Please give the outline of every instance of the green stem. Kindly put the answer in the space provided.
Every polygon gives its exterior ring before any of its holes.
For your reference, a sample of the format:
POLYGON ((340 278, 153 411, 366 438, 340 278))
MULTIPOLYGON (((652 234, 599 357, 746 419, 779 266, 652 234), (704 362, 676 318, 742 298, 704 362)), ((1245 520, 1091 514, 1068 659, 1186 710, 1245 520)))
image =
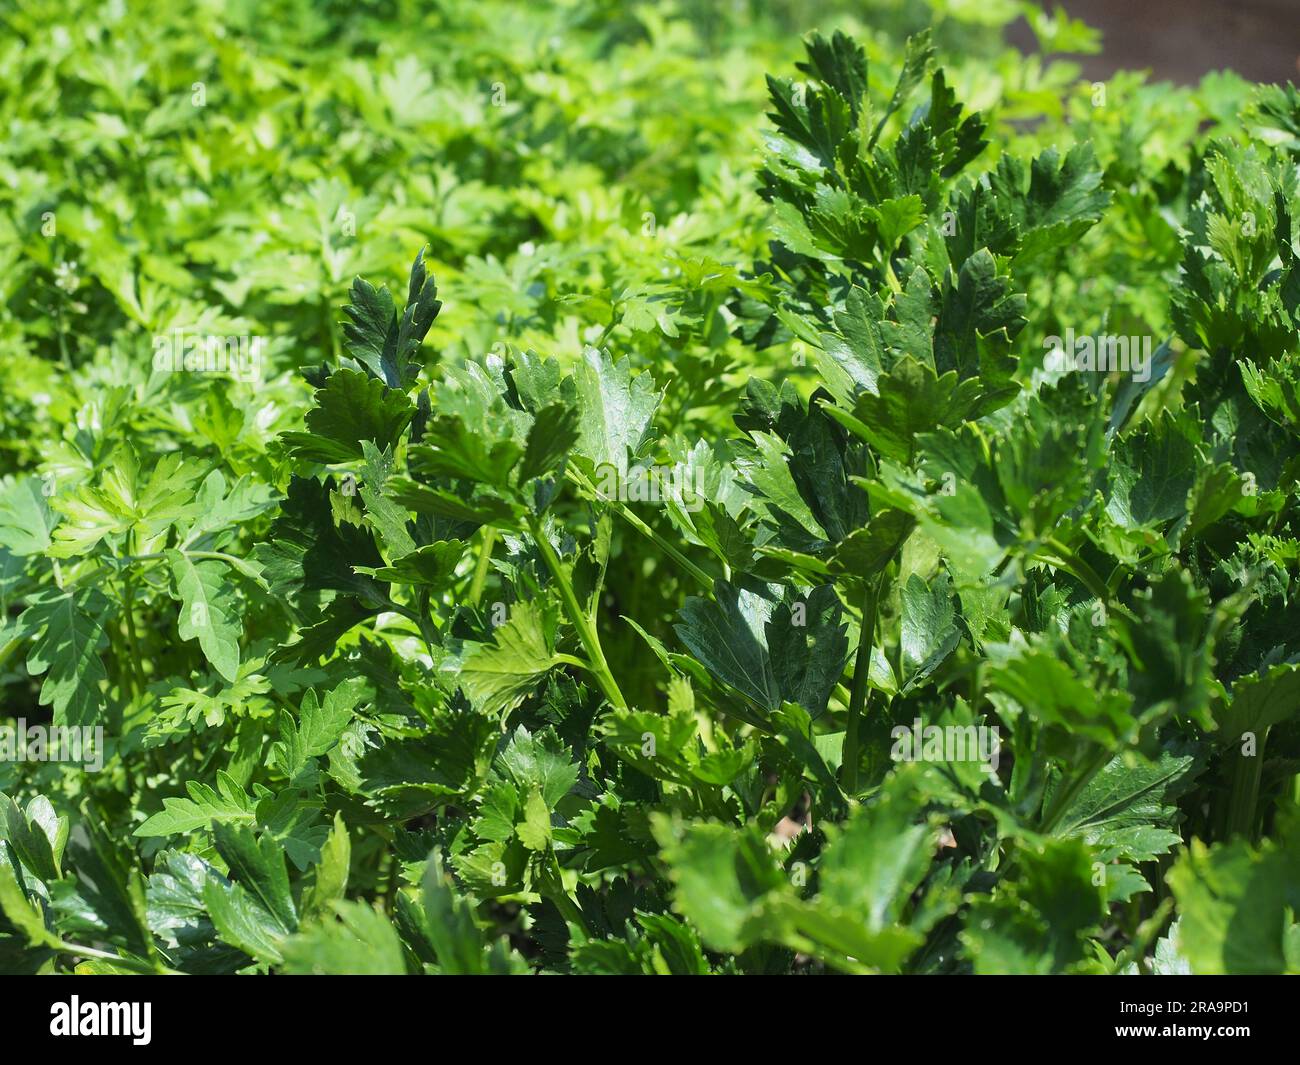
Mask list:
POLYGON ((558 653, 553 656, 553 660, 559 664, 563 664, 578 668, 588 672, 592 672, 592 667, 589 662, 572 655, 558 653))
POLYGON ((483 592, 490 566, 491 558, 497 535, 497 529, 488 525, 484 530, 476 566, 467 597, 470 606, 477 606, 483 592))
POLYGON ((577 925, 587 935, 592 934, 581 910, 564 888, 563 879, 558 860, 552 850, 549 856, 549 867, 546 872, 543 893, 556 907, 566 922, 577 925))
POLYGON ((713 578, 663 537, 620 501, 614 501, 613 509, 635 529, 654 543, 688 573, 706 590, 712 590, 713 578))
POLYGON ((858 787, 859 737, 860 718, 867 699, 869 672, 880 598, 884 584, 886 571, 882 569, 873 584, 870 580, 865 581, 859 644, 854 667, 843 751, 842 766, 845 792, 851 796, 856 794, 858 787))
POLYGON ((1072 550, 1054 538, 1050 538, 1045 541, 1045 545, 1055 552, 1058 558, 1043 558, 1043 560, 1064 569, 1079 579, 1095 597, 1106 603, 1110 600, 1111 591, 1106 582, 1101 579, 1094 569, 1072 550))
MULTIPOLYGON (((714 578, 693 562, 677 548, 658 533, 620 500, 598 497, 637 531, 650 540, 687 572, 696 579, 705 590, 712 589, 714 578)), ((598 495, 594 486, 583 476, 570 468, 565 474, 571 482, 588 493, 598 495)))
POLYGON ((571 582, 536 516, 530 516, 528 520, 530 531, 547 566, 558 587, 567 616, 574 626, 590 662, 590 670, 605 696, 616 708, 627 709, 627 704, 610 670, 602 650, 599 638, 591 619, 578 601, 571 582))
POLYGON ((609 321, 603 328, 602 332, 592 347, 599 351, 621 319, 621 317, 618 313, 618 305, 614 303, 611 307, 611 316, 609 321))
POLYGON ((885 272, 885 278, 890 288, 895 295, 902 295, 903 291, 901 284, 898 280, 892 265, 892 261, 889 256, 885 256, 884 262, 885 272))
POLYGON ((63 310, 63 302, 65 298, 61 293, 59 298, 56 302, 56 330, 61 361, 66 370, 72 370, 72 363, 66 342, 66 334, 63 310))

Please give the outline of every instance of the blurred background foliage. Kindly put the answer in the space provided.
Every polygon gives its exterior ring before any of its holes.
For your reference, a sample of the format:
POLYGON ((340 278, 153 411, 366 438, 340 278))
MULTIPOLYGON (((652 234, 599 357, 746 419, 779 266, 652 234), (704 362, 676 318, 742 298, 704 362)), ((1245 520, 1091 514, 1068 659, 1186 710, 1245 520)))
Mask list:
MULTIPOLYGON (((353 276, 400 282, 414 249, 425 243, 447 307, 431 338, 431 349, 464 356, 509 343, 569 358, 600 337, 697 389, 693 405, 709 407, 751 370, 719 375, 743 354, 718 317, 736 274, 764 249, 766 207, 753 192, 765 72, 792 64, 813 15, 795 2, 628 4, 606 0, 553 3, 208 2, 176 7, 116 0, 106 3, 36 2, 0 6, 0 396, 0 473, 58 460, 47 447, 115 397, 117 419, 147 422, 175 445, 217 450, 278 479, 261 441, 296 419, 308 392, 291 371, 338 347, 337 312, 353 276), (151 338, 177 329, 267 338, 268 363, 257 382, 196 381, 151 373, 151 338)), ((991 115, 1006 151, 1026 152, 1067 139, 1066 124, 1081 125, 1133 207, 1089 240, 1110 271, 1097 302, 1149 317, 1164 313, 1128 297, 1132 269, 1172 269, 1176 243, 1160 212, 1179 189, 1159 187, 1160 162, 1180 163, 1199 133, 1239 111, 1248 87, 1233 75, 1211 75, 1194 91, 1176 91, 1135 74, 1111 80, 1105 107, 1067 54, 1096 53, 1099 35, 1076 20, 1014 0, 874 0, 818 5, 820 29, 846 28, 868 43, 873 70, 888 78, 902 39, 928 23, 961 99, 991 115), (1004 29, 1014 21, 1033 38, 1028 55, 1004 45, 1004 29), (1137 241, 1145 263, 1110 269, 1137 241)))

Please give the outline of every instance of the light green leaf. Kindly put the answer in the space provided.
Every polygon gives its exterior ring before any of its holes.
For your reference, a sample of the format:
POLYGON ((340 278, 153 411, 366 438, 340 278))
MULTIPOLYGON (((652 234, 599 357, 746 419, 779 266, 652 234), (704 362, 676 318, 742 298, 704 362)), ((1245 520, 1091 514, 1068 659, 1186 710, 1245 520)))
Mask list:
POLYGON ((166 556, 175 584, 175 596, 181 603, 179 634, 183 640, 197 639, 206 658, 224 679, 233 683, 238 677, 242 628, 238 603, 227 568, 222 562, 212 560, 198 561, 181 551, 169 549, 166 556))
POLYGON ((107 672, 98 653, 107 642, 105 627, 109 601, 95 588, 64 594, 46 593, 34 601, 19 619, 19 627, 38 633, 28 652, 27 669, 34 676, 45 675, 40 692, 40 703, 52 707, 55 725, 89 726, 100 722, 105 698, 101 685, 107 683, 107 672))
POLYGON ((554 623, 536 602, 519 602, 512 608, 508 621, 496 630, 494 644, 483 646, 466 660, 460 675, 461 684, 475 704, 488 714, 503 713, 518 705, 535 687, 538 682, 556 663, 554 647, 554 623))

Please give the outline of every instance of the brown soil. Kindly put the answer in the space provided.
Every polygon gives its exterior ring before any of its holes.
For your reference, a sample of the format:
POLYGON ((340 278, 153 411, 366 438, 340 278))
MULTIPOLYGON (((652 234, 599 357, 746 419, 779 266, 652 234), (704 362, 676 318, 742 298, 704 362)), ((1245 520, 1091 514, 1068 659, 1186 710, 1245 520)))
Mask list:
MULTIPOLYGON (((1103 31, 1103 54, 1079 58, 1087 78, 1103 78, 1119 69, 1151 70, 1157 78, 1185 84, 1197 82, 1206 72, 1228 68, 1254 81, 1300 82, 1300 0, 1062 0, 1061 5, 1071 15, 1103 31)), ((1023 49, 1033 48, 1033 36, 1024 22, 1013 28, 1012 41, 1023 49)), ((1053 1, 1043 3, 1049 10, 1057 6, 1053 1)))

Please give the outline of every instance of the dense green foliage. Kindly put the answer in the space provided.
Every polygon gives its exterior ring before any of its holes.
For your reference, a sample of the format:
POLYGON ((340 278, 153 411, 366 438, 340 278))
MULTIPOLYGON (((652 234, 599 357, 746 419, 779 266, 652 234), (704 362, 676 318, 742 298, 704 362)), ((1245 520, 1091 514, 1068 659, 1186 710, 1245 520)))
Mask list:
POLYGON ((1186 91, 1124 73, 1094 86, 1054 54, 1096 49, 1088 28, 1013 0, 831 6, 811 28, 796 4, 235 3, 174 9, 120 2, 0 8, 0 475, 0 969, 5 971, 767 973, 798 972, 1279 972, 1300 970, 1300 576, 1300 269, 1296 241, 1300 93, 1219 74, 1186 91), (103 731, 94 765, 46 759, 28 743, 49 726, 103 731), (1026 13, 1042 54, 1008 53, 1000 29, 1026 13), (1132 361, 1095 368, 1120 338, 1132 361), (1089 361, 1062 361, 1083 337, 1089 361))

